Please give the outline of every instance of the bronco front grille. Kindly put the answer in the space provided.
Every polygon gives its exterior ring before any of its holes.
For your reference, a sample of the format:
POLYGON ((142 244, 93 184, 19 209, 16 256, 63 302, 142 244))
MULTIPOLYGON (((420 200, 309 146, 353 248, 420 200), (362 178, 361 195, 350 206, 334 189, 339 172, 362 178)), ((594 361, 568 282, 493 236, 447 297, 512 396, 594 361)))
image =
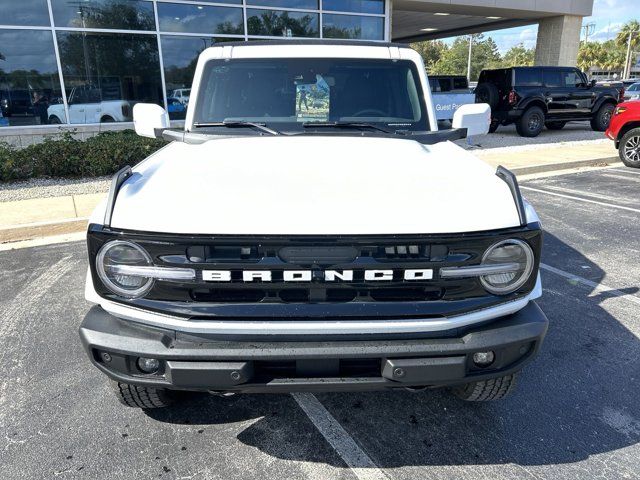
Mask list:
POLYGON ((250 317, 265 316, 308 316, 318 317, 332 315, 366 316, 371 314, 393 316, 396 309, 404 315, 441 314, 453 308, 480 308, 512 299, 531 291, 535 282, 534 277, 516 293, 506 297, 496 297, 487 293, 477 278, 449 279, 439 277, 439 268, 479 264, 486 249, 495 242, 510 238, 519 238, 528 241, 539 259, 541 234, 538 228, 521 227, 509 230, 456 235, 438 235, 279 237, 160 235, 151 233, 117 232, 97 226, 91 226, 88 240, 94 284, 99 294, 117 301, 136 304, 142 307, 195 317, 211 315, 250 317), (181 283, 157 281, 145 298, 130 300, 115 297, 102 286, 95 272, 94 259, 101 246, 113 238, 126 239, 137 243, 149 253, 157 266, 187 267, 196 270, 196 280, 181 283), (220 282, 204 281, 204 271, 228 271, 228 281, 220 282), (309 281, 284 281, 286 271, 310 271, 309 281), (405 280, 406 270, 432 270, 432 278, 405 280), (268 271, 271 275, 268 282, 258 278, 249 282, 243 278, 246 271, 268 271), (393 272, 384 281, 367 279, 364 272, 371 270, 393 272), (353 276, 347 281, 341 278, 326 281, 327 270, 340 272, 351 271, 353 276), (332 305, 345 305, 340 312, 330 310, 332 305))

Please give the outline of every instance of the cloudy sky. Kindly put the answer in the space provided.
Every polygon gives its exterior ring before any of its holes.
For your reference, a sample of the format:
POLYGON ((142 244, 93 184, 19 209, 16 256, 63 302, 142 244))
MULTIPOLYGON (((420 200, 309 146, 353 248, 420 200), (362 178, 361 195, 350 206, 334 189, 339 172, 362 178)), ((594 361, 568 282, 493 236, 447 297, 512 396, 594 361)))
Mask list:
MULTIPOLYGON (((633 18, 640 18, 640 0, 594 0, 593 15, 584 19, 583 24, 595 23, 595 32, 589 36, 590 40, 604 41, 614 37, 624 23, 633 18)), ((490 32, 486 32, 485 36, 491 36, 496 42, 502 54, 512 46, 522 43, 528 48, 535 47, 537 35, 537 25, 527 26, 490 32)))

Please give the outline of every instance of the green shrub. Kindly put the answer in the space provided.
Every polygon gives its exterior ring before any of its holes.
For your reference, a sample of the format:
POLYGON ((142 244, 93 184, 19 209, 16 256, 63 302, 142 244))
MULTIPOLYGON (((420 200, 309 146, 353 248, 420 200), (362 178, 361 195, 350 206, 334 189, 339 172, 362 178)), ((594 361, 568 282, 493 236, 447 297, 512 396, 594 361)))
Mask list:
POLYGON ((89 177, 109 175, 126 165, 134 165, 166 144, 163 140, 148 139, 137 136, 133 130, 103 132, 84 141, 74 139, 72 132, 65 132, 56 137, 45 139, 42 143, 19 149, 10 146, 5 143, 0 143, 0 181, 9 181, 22 180, 35 177, 89 177))

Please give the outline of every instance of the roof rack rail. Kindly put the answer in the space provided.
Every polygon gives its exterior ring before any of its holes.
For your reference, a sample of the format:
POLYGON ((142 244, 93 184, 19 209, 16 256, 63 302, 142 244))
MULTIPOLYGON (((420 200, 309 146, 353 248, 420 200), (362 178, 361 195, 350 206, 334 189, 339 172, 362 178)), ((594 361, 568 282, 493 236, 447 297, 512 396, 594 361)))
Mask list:
POLYGON ((112 178, 111 185, 109 191, 105 214, 104 221, 104 227, 110 227, 114 208, 118 193, 122 185, 132 174, 132 170, 130 166, 126 166, 116 172, 112 178))
POLYGON ((527 220, 524 202, 515 174, 503 166, 498 166, 496 173, 496 175, 504 181, 509 187, 515 202, 521 226, 527 225, 527 220))

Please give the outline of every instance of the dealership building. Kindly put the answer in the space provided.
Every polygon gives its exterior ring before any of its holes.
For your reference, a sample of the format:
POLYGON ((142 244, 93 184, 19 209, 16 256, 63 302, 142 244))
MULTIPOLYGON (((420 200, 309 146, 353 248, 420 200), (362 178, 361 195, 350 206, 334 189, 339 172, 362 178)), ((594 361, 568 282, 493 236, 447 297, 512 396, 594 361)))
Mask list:
POLYGON ((73 129, 80 135, 91 135, 100 130, 131 127, 132 107, 137 102, 153 102, 168 108, 171 117, 178 125, 184 113, 197 57, 203 49, 222 42, 282 38, 303 38, 414 42, 539 23, 535 62, 540 65, 575 65, 583 17, 591 14, 594 0, 220 0, 206 1, 158 0, 0 0, 0 140, 24 146, 63 129, 73 129))

